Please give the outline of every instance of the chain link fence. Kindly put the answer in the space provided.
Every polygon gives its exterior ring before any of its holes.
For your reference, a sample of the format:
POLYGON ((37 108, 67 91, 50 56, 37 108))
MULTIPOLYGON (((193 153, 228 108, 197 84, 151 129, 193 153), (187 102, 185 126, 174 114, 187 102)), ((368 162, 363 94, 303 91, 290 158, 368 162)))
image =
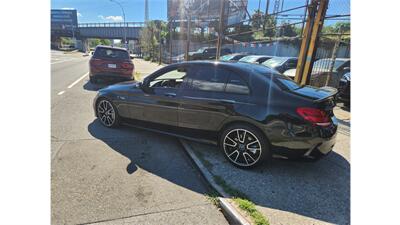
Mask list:
MULTIPOLYGON (((223 33, 221 55, 232 53, 239 53, 255 55, 265 55, 275 57, 297 57, 299 53, 306 21, 308 16, 308 8, 313 0, 286 1, 282 0, 264 0, 254 1, 253 4, 244 0, 226 0, 225 7, 222 33, 223 33), (235 22, 231 21, 230 13, 238 10, 239 3, 247 3, 241 6, 240 10, 245 10, 241 15, 245 15, 235 22), (254 3, 258 1, 258 6, 254 7, 254 3)), ((164 63, 174 63, 187 60, 208 59, 216 59, 220 18, 213 15, 207 16, 207 11, 203 11, 201 16, 190 14, 190 4, 185 9, 191 17, 169 17, 162 32, 155 31, 155 39, 164 31, 164 35, 155 45, 151 52, 142 50, 143 56, 151 57, 152 61, 160 61, 164 63)), ((350 70, 350 0, 330 0, 324 22, 324 26, 320 33, 310 84, 319 87, 326 85, 336 87, 342 75, 350 70)), ((294 78, 296 66, 292 64, 279 72, 294 78)))

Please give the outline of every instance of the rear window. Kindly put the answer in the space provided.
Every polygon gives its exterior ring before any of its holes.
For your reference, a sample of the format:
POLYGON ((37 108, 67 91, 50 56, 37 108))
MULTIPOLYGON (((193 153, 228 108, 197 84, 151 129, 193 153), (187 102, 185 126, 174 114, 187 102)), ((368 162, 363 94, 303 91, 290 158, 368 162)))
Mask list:
POLYGON ((94 54, 94 57, 99 58, 112 59, 116 59, 125 60, 130 58, 128 52, 123 50, 116 49, 102 48, 97 48, 94 54))
POLYGON ((299 84, 290 79, 286 78, 278 77, 280 78, 276 78, 276 80, 280 86, 282 86, 286 89, 291 90, 295 90, 301 87, 299 84))

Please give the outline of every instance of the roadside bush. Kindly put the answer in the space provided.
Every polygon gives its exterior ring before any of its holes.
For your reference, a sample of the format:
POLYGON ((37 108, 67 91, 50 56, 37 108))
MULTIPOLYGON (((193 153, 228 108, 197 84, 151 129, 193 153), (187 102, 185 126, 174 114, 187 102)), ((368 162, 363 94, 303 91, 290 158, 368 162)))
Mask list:
POLYGON ((151 57, 149 56, 144 56, 144 60, 146 61, 150 61, 151 59, 151 57))

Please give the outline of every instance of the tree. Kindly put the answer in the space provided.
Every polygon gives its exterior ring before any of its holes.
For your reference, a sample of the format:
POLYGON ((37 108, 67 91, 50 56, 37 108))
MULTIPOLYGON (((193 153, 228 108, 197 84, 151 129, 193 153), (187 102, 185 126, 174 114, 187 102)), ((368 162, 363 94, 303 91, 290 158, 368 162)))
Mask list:
POLYGON ((292 37, 293 37, 297 36, 297 34, 295 26, 291 24, 288 22, 283 22, 280 28, 281 32, 280 33, 281 36, 292 37))
POLYGON ((275 25, 276 27, 276 22, 275 17, 268 15, 265 17, 264 15, 264 21, 263 25, 264 35, 265 37, 269 37, 270 39, 275 36, 276 30, 275 25))
POLYGON ((264 17, 264 13, 263 12, 259 10, 255 10, 251 17, 251 24, 252 28, 254 31, 257 30, 261 29, 261 28, 263 24, 264 17))
POLYGON ((151 20, 153 21, 148 21, 145 26, 142 30, 140 34, 140 44, 142 52, 151 59, 155 60, 159 58, 159 53, 158 49, 161 42, 161 39, 165 38, 169 36, 168 33, 167 23, 163 21, 159 20, 151 20))

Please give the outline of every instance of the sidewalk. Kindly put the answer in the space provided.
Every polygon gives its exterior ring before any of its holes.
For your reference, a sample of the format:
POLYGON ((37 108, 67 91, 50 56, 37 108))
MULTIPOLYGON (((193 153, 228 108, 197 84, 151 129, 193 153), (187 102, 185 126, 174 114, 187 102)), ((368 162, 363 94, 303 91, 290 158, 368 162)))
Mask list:
POLYGON ((135 68, 136 73, 135 75, 135 79, 141 81, 147 76, 153 72, 165 66, 166 65, 159 65, 158 63, 147 61, 144 60, 139 58, 135 58, 133 61, 135 68))
POLYGON ((334 109, 340 123, 337 138, 337 142, 332 153, 319 161, 312 163, 273 159, 268 165, 263 165, 251 170, 241 170, 230 164, 224 157, 222 152, 214 146, 187 141, 194 153, 200 160, 204 166, 221 185, 225 189, 245 196, 255 204, 257 209, 268 219, 271 225, 312 224, 350 224, 350 218, 350 112, 338 107, 334 109))

